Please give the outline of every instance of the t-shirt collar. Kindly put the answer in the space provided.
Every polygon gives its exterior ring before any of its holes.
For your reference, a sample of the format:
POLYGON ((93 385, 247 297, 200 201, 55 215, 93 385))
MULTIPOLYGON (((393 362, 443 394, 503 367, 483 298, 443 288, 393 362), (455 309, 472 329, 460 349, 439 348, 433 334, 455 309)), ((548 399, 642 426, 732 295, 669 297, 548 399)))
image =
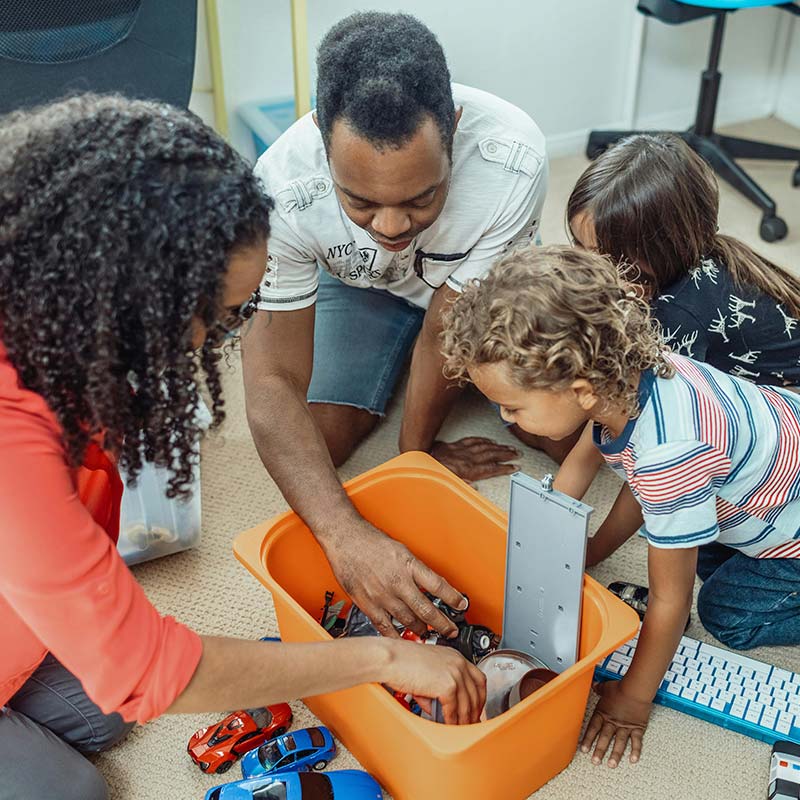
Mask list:
MULTIPOLYGON (((605 427, 596 421, 593 425, 593 442, 603 454, 611 455, 620 453, 626 448, 633 433, 638 417, 629 419, 625 427, 618 437, 610 439, 604 443, 602 433, 605 427)), ((655 374, 652 369, 641 373, 638 390, 638 404, 641 413, 649 400, 655 380, 655 374)))

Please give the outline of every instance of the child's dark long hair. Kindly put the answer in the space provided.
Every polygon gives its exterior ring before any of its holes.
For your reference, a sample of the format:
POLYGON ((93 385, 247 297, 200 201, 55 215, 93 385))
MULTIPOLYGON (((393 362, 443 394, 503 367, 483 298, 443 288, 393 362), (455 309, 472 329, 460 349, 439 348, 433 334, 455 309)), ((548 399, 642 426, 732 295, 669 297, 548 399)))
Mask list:
POLYGON ((736 284, 756 287, 779 302, 795 317, 800 316, 800 281, 735 238, 718 233, 719 190, 710 166, 679 137, 669 134, 640 134, 622 140, 591 163, 578 180, 569 198, 567 209, 568 223, 583 211, 591 215, 600 252, 620 263, 646 264, 654 275, 656 291, 663 290, 701 263, 703 258, 713 258, 727 268, 736 284))

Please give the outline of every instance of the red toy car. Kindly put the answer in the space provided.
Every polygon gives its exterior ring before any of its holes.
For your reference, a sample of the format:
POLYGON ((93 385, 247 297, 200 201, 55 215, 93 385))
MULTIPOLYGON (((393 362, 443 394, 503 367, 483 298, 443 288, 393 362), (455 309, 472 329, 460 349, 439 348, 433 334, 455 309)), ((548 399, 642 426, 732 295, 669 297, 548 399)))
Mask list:
POLYGON ((286 732, 290 726, 293 718, 289 704, 282 703, 266 707, 235 711, 229 715, 218 724, 200 729, 190 739, 186 751, 203 772, 222 774, 228 770, 243 754, 286 732))

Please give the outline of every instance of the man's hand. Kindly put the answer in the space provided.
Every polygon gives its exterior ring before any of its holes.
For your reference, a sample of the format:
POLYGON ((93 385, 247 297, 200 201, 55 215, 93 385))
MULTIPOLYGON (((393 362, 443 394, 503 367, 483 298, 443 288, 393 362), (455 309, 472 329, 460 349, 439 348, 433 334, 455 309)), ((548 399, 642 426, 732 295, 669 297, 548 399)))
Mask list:
POLYGON ((422 590, 426 590, 455 609, 463 609, 466 603, 465 598, 446 581, 420 561, 403 545, 363 520, 325 550, 332 568, 340 584, 358 607, 362 609, 383 636, 397 637, 398 633, 392 623, 392 617, 421 636, 430 626, 447 638, 457 634, 456 625, 432 605, 422 590))
POLYGON ((445 724, 470 724, 478 721, 486 700, 486 679, 484 674, 457 651, 448 647, 428 646, 410 642, 396 641, 385 643, 391 652, 390 675, 385 682, 391 687, 419 698, 426 704, 423 698, 438 699, 441 703, 445 724))
POLYGON ((510 462, 521 457, 521 453, 514 447, 499 444, 483 437, 467 437, 454 442, 436 441, 429 452, 433 457, 465 481, 470 482, 492 477, 511 474, 519 469, 518 465, 510 462))
POLYGON ((594 743, 593 763, 601 764, 610 744, 614 739, 614 745, 608 760, 608 766, 615 769, 624 755, 629 739, 631 744, 630 763, 637 763, 641 754, 643 737, 652 709, 652 703, 627 695, 624 679, 620 681, 610 681, 594 685, 595 690, 601 697, 589 722, 581 744, 581 752, 588 753, 594 743))

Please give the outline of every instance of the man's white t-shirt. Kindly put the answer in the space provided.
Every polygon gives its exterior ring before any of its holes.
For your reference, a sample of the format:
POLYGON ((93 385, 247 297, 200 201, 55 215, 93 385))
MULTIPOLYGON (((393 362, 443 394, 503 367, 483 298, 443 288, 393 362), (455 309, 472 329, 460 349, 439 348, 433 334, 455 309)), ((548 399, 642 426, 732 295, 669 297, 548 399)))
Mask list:
POLYGON ((435 289, 445 284, 458 292, 467 280, 484 276, 497 258, 509 248, 530 242, 537 232, 546 190, 548 172, 543 133, 525 112, 494 95, 453 83, 454 104, 464 109, 454 137, 452 172, 448 196, 440 216, 401 253, 382 249, 367 233, 348 218, 336 196, 320 132, 309 113, 292 125, 260 158, 254 170, 277 205, 270 218, 269 260, 261 290, 261 308, 274 311, 303 309, 316 302, 320 267, 351 286, 380 288, 426 309, 435 289))

